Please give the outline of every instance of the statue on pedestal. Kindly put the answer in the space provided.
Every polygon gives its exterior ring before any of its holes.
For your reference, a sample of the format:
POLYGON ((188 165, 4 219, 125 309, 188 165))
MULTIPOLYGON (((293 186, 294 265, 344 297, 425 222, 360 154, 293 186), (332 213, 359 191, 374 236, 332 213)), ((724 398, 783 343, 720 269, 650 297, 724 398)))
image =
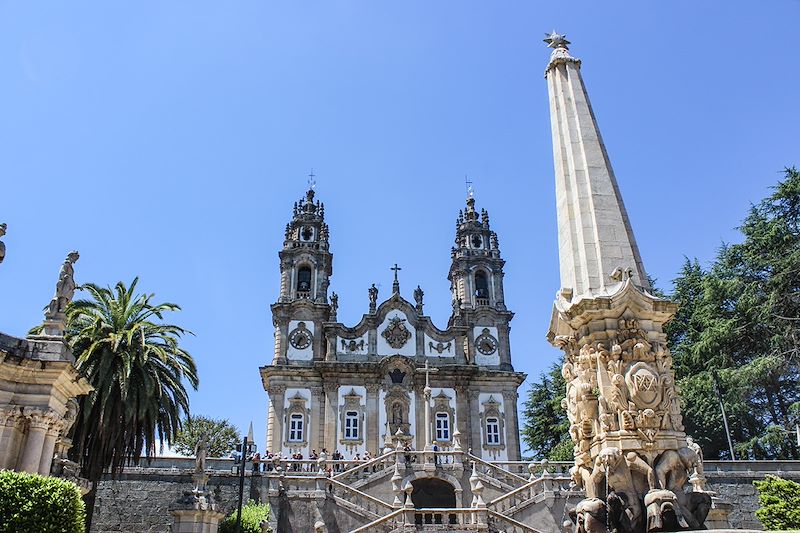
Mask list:
POLYGON ((76 288, 76 284, 74 280, 74 264, 79 258, 79 253, 76 251, 72 251, 67 256, 61 268, 57 282, 55 294, 50 303, 45 314, 46 319, 51 320, 55 319, 59 314, 63 314, 67 306, 72 300, 76 288))

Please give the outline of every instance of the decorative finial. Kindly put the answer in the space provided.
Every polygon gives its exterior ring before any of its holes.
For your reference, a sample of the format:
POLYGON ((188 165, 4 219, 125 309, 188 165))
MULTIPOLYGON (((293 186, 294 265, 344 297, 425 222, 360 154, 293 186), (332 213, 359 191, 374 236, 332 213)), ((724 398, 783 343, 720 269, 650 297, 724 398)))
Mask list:
POLYGON ((470 199, 474 198, 474 194, 473 181, 469 180, 467 175, 465 175, 465 184, 467 192, 467 198, 470 199))
POLYGON ((314 190, 316 185, 315 176, 314 172, 312 167, 310 174, 308 176, 308 186, 309 190, 314 190))
POLYGON ((544 42, 548 44, 548 47, 555 49, 559 48, 563 48, 567 49, 569 44, 572 44, 566 38, 566 34, 559 34, 554 30, 545 36, 544 42))

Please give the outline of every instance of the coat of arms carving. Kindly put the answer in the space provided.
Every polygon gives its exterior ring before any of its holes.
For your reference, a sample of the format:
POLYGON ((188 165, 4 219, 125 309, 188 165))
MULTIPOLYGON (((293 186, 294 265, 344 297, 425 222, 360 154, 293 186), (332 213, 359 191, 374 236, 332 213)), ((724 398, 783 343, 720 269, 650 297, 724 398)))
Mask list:
POLYGON ((390 346, 395 349, 399 349, 403 347, 411 337, 411 334, 404 324, 406 320, 399 317, 394 317, 389 319, 389 324, 382 333, 382 335, 390 346))

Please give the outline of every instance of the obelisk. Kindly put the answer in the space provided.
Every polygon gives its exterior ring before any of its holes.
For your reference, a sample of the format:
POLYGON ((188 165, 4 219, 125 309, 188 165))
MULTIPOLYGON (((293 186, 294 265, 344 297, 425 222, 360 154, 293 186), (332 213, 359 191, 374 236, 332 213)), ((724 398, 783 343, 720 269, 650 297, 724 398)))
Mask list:
POLYGON ((581 61, 570 55, 566 36, 553 32, 544 40, 553 51, 545 72, 549 94, 555 171, 561 287, 556 295, 548 339, 566 353, 562 372, 568 385, 563 407, 567 410, 574 447, 573 478, 588 494, 575 510, 587 524, 595 513, 606 512, 606 524, 622 532, 642 532, 700 528, 711 504, 711 496, 703 491, 701 458, 687 444, 664 326, 678 308, 673 302, 652 295, 635 237, 580 73, 581 61), (694 492, 684 492, 694 474, 694 492))

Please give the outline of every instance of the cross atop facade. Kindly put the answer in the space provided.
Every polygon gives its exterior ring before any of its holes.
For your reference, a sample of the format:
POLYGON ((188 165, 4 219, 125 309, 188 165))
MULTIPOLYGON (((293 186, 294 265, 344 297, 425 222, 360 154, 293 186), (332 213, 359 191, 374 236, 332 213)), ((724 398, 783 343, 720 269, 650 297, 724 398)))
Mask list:
POLYGON ((308 176, 308 186, 310 190, 314 190, 316 185, 315 176, 315 175, 312 168, 310 173, 308 176))
POLYGON ((398 281, 398 271, 402 270, 401 266, 400 268, 395 262, 394 267, 390 268, 390 270, 394 271, 394 281, 398 281))
POLYGON ((394 293, 399 293, 399 287, 398 272, 403 268, 399 267, 395 262, 394 267, 390 268, 390 270, 394 271, 393 292, 394 293))
POLYGON ((472 198, 474 195, 473 181, 468 179, 468 175, 465 175, 465 185, 467 193, 467 198, 472 198))

